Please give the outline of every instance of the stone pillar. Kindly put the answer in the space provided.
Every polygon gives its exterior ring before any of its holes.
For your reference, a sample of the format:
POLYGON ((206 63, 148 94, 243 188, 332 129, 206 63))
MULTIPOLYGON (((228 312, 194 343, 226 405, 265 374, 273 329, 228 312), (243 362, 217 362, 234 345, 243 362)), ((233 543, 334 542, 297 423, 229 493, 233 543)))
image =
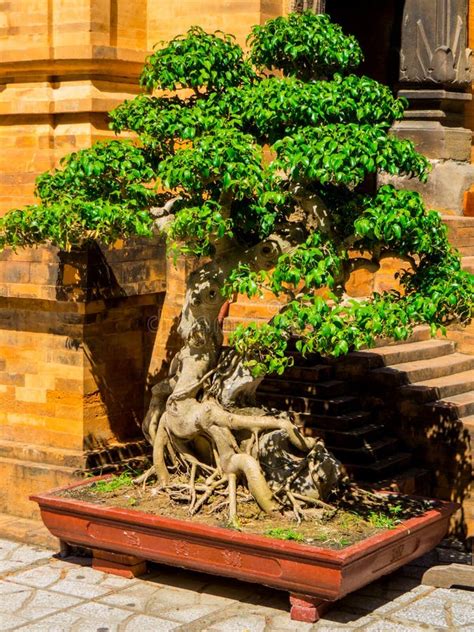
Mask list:
POLYGON ((474 169, 470 166, 472 132, 464 127, 464 107, 473 98, 468 90, 471 84, 471 52, 467 47, 467 0, 406 0, 403 17, 400 64, 400 86, 399 95, 408 99, 410 104, 404 120, 394 125, 394 132, 400 136, 414 141, 418 150, 432 161, 433 169, 427 184, 422 186, 410 180, 409 186, 423 193, 427 205, 452 214, 462 214, 465 194, 474 182, 474 169))
POLYGON ((299 13, 307 10, 311 10, 317 13, 321 13, 325 12, 326 0, 292 0, 290 8, 291 12, 297 12, 299 13))

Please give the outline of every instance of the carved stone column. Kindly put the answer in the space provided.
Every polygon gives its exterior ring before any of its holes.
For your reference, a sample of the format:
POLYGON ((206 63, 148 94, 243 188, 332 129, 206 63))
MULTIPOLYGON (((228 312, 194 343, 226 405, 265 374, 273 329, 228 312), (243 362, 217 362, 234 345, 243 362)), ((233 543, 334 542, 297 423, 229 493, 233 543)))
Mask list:
POLYGON ((464 128, 464 105, 473 97, 466 91, 471 83, 471 52, 467 47, 467 0, 406 0, 403 15, 400 64, 400 85, 399 96, 405 96, 410 103, 405 119, 394 126, 394 132, 403 137, 412 139, 419 150, 433 161, 433 169, 429 182, 423 189, 426 202, 436 208, 462 213, 464 192, 474 183, 474 171, 470 164, 472 135, 471 131, 464 128))
POLYGON ((323 13, 325 10, 326 0, 292 0, 290 7, 290 11, 300 13, 307 10, 311 10, 317 13, 323 13))

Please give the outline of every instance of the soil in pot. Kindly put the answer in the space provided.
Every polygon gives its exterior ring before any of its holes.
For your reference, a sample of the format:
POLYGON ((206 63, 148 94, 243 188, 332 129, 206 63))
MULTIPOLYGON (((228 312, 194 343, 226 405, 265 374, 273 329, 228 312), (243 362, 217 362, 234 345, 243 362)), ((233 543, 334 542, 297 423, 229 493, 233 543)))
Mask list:
POLYGON ((340 549, 365 539, 382 531, 395 528, 402 521, 422 514, 436 506, 436 501, 417 500, 397 494, 375 495, 369 492, 364 492, 340 499, 332 506, 326 505, 314 510, 309 520, 299 522, 291 512, 268 515, 262 512, 244 488, 239 489, 239 519, 231 525, 227 522, 228 506, 226 497, 217 493, 195 515, 190 515, 189 508, 190 494, 186 479, 177 477, 172 491, 161 491, 154 484, 135 485, 130 471, 106 479, 59 492, 60 497, 72 498, 103 506, 118 507, 213 526, 236 529, 244 533, 263 535, 279 539, 296 541, 331 549, 340 549))

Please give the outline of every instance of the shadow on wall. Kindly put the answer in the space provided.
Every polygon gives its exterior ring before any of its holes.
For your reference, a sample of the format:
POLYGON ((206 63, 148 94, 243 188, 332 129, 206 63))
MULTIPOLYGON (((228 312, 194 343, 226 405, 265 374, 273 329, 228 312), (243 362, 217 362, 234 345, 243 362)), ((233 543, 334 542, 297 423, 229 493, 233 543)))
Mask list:
POLYGON ((83 395, 85 449, 105 465, 112 460, 120 458, 111 454, 116 448, 109 445, 142 438, 140 427, 145 413, 145 402, 148 371, 159 322, 164 293, 152 291, 157 288, 150 278, 153 264, 149 245, 134 244, 115 249, 103 248, 94 242, 81 250, 58 253, 60 261, 56 290, 57 300, 81 303, 81 318, 82 328, 80 336, 67 340, 70 348, 82 349, 84 370, 83 395))

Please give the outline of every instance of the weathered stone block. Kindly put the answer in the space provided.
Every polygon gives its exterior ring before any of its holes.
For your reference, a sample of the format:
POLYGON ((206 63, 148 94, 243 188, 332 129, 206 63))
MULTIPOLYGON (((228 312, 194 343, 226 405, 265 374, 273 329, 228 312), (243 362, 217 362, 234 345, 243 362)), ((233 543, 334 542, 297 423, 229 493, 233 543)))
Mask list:
POLYGON ((427 121, 405 120, 396 123, 391 130, 395 135, 412 140, 415 144, 418 151, 429 158, 469 162, 471 157, 472 131, 461 127, 446 127, 435 121, 427 121))
POLYGON ((385 174, 378 176, 381 184, 391 183, 398 187, 417 191, 422 195, 427 207, 455 214, 462 215, 464 206, 464 194, 474 185, 474 166, 463 162, 432 160, 432 169, 426 184, 414 178, 389 176, 385 174))

